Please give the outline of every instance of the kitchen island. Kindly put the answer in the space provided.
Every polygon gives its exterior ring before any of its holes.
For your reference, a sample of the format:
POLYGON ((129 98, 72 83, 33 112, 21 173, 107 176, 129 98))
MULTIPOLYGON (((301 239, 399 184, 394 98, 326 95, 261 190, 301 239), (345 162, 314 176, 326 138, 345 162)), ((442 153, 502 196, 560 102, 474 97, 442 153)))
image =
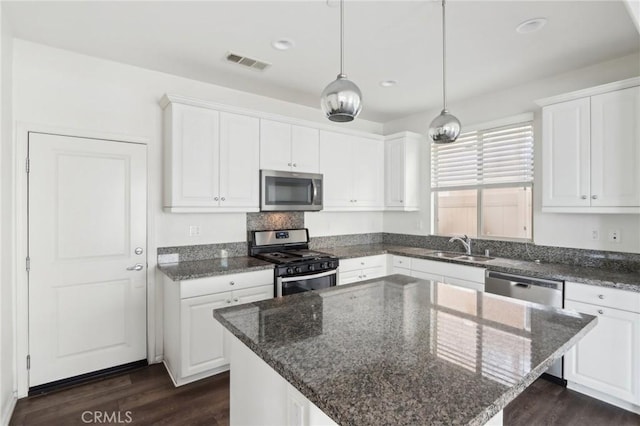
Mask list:
POLYGON ((231 424, 288 424, 393 425, 440 424, 480 425, 490 421, 500 423, 502 409, 538 377, 596 324, 596 317, 556 309, 449 285, 400 275, 394 275, 359 283, 216 310, 213 315, 231 333, 231 424))

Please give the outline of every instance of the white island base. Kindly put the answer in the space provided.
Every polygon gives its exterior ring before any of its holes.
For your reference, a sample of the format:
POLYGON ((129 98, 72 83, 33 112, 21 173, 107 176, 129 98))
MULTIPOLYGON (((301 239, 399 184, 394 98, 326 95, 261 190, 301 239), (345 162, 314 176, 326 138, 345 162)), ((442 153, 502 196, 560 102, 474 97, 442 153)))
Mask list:
MULTIPOLYGON (((338 424, 310 401, 236 337, 229 333, 230 349, 230 426, 334 426, 338 424)), ((503 426, 503 411, 499 411, 486 425, 492 426, 503 426)))

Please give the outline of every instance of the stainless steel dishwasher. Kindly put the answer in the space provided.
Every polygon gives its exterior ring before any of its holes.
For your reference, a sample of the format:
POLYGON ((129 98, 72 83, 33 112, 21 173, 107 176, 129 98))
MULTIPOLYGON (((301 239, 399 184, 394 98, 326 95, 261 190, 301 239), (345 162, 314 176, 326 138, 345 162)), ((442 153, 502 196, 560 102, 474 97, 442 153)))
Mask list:
MULTIPOLYGON (((485 278, 485 292, 559 308, 563 308, 563 299, 564 283, 560 281, 551 280, 522 276, 490 271, 486 271, 485 278)), ((561 358, 554 363, 546 372, 548 378, 556 382, 566 385, 566 382, 563 377, 563 359, 561 358)))

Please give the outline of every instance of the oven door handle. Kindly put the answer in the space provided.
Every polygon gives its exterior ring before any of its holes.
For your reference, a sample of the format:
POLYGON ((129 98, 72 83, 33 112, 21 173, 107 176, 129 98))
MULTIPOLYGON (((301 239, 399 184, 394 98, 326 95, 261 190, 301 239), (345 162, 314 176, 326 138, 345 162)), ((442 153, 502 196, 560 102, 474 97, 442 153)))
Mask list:
POLYGON ((328 271, 321 273, 309 275, 303 275, 292 277, 282 278, 278 278, 280 279, 282 283, 294 281, 313 279, 319 278, 336 274, 338 270, 330 270, 332 271, 328 271))

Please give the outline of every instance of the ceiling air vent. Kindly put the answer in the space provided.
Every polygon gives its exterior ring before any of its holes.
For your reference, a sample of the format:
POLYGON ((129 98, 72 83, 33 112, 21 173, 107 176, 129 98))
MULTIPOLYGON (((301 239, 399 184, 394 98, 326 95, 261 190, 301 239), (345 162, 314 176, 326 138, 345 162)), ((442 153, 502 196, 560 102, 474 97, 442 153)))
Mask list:
POLYGON ((250 68, 262 71, 269 67, 272 64, 255 59, 228 52, 225 57, 227 61, 241 65, 250 68))

